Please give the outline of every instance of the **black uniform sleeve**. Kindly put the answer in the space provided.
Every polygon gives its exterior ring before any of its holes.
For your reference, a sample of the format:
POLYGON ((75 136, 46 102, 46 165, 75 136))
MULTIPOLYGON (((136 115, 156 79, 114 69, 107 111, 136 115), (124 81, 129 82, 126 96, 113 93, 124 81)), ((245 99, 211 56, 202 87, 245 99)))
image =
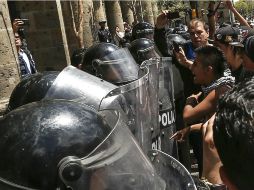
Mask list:
POLYGON ((104 36, 102 32, 100 31, 98 31, 98 38, 100 42, 103 42, 104 40, 104 36))
POLYGON ((155 44, 163 56, 165 57, 169 56, 168 54, 167 47, 168 49, 167 44, 165 33, 166 35, 166 31, 163 27, 163 29, 159 29, 155 28, 154 31, 154 40, 155 44))

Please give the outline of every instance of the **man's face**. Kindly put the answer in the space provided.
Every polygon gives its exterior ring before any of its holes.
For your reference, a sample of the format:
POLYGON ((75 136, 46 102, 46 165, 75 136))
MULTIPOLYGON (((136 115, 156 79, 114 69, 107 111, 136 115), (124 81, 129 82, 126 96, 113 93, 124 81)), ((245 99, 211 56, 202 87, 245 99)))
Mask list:
POLYGON ((15 44, 17 48, 21 47, 22 44, 21 41, 20 37, 18 33, 16 33, 14 34, 15 38, 15 44))
POLYGON ((215 46, 222 50, 222 51, 224 54, 226 58, 229 68, 232 69, 234 67, 235 57, 233 53, 233 51, 230 45, 224 44, 218 41, 215 41, 215 46))
POLYGON ((203 85, 206 84, 207 75, 208 73, 207 71, 208 69, 202 65, 202 56, 197 55, 197 56, 194 61, 191 69, 194 76, 194 83, 197 84, 203 85))
POLYGON ((189 31, 191 40, 193 44, 196 48, 207 44, 209 35, 206 31, 202 23, 200 22, 195 22, 190 26, 189 31))

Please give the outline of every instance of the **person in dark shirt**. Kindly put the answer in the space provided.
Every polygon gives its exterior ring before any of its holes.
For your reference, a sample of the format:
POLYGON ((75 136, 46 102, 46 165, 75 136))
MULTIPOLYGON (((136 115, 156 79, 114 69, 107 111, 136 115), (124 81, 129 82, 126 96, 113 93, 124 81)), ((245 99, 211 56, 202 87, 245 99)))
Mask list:
POLYGON ((250 29, 252 30, 249 30, 247 35, 242 42, 231 43, 232 46, 237 47, 241 47, 242 49, 243 55, 242 53, 243 64, 244 70, 243 77, 246 78, 253 76, 254 70, 254 53, 253 55, 254 49, 254 29, 250 29))
POLYGON ((106 21, 102 20, 104 21, 100 21, 99 24, 101 28, 99 29, 98 33, 98 37, 100 42, 104 42, 113 43, 113 39, 111 34, 109 30, 105 27, 106 25, 106 21))
MULTIPOLYGON (((237 84, 233 90, 228 93, 222 98, 220 99, 218 109, 214 123, 212 126, 213 132, 213 138, 215 146, 217 150, 222 163, 223 164, 220 169, 220 176, 223 181, 227 186, 229 190, 252 190, 254 186, 253 174, 254 166, 253 162, 254 158, 254 145, 253 141, 254 131, 253 127, 254 115, 253 116, 254 108, 253 104, 254 90, 254 79, 252 76, 250 79, 241 81, 237 84)), ((254 65, 254 62, 251 63, 254 65)))
POLYGON ((242 55, 242 51, 240 46, 238 47, 230 45, 232 44, 240 41, 240 32, 238 28, 230 26, 226 26, 221 28, 220 28, 216 31, 215 36, 215 38, 214 45, 218 47, 223 51, 225 56, 227 60, 228 65, 233 77, 235 77, 235 82, 238 83, 241 79, 242 73, 243 75, 242 55))

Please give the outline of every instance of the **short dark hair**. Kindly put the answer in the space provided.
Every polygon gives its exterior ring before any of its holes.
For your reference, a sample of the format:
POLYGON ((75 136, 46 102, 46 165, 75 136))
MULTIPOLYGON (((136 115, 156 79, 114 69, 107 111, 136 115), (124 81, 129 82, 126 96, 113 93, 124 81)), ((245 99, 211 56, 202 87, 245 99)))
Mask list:
POLYGON ((254 167, 254 97, 254 77, 253 77, 241 82, 230 91, 223 96, 219 101, 216 117, 213 128, 214 134, 214 139, 215 145, 218 151, 219 155, 229 179, 240 189, 249 190, 253 189, 254 185, 253 175, 254 167))
POLYGON ((226 60, 224 55, 222 51, 216 47, 215 46, 207 45, 206 46, 202 46, 196 49, 195 50, 197 56, 201 56, 202 58, 202 62, 201 64, 205 67, 212 66, 213 68, 214 74, 217 76, 223 76, 223 72, 224 74, 226 60))

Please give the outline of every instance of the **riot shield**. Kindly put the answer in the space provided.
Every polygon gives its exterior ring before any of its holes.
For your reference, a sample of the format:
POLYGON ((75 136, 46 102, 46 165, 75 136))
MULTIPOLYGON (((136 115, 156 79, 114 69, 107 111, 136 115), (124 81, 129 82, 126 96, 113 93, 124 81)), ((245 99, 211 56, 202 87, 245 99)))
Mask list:
POLYGON ((161 150, 177 159, 178 159, 177 146, 177 144, 175 140, 169 140, 169 137, 173 135, 176 131, 175 117, 174 95, 173 88, 173 83, 172 62, 172 58, 168 57, 169 58, 163 57, 159 59, 161 64, 160 66, 159 83, 159 113, 160 133, 161 133, 157 140, 158 141, 158 145, 157 149, 161 150))
MULTIPOLYGON (((162 57, 164 58, 159 58, 148 60, 142 63, 141 68, 143 64, 144 65, 150 66, 156 63, 159 64, 159 86, 157 86, 158 95, 159 97, 157 105, 153 105, 159 107, 159 129, 160 133, 154 133, 152 139, 153 149, 161 150, 166 153, 178 159, 177 149, 177 145, 176 141, 172 140, 170 141, 168 137, 174 134, 176 130, 175 119, 174 97, 173 86, 172 58, 162 57)), ((154 83, 154 79, 149 82, 152 84, 154 83)), ((154 86, 156 85, 151 85, 154 86)))
POLYGON ((165 181, 166 185, 166 190, 195 190, 197 189, 195 185, 194 181, 188 171, 181 163, 171 156, 165 153, 158 150, 151 150, 149 153, 149 157, 152 163, 156 169, 158 175, 165 181))
MULTIPOLYGON (((45 99, 61 99, 74 100, 84 104, 88 105, 96 110, 98 110, 100 106, 101 100, 112 90, 118 87, 114 85, 101 79, 87 73, 76 68, 72 66, 68 66, 59 74, 45 96, 45 99)), ((108 108, 117 109, 119 108, 113 106, 117 106, 118 102, 114 100, 118 97, 111 97, 111 99, 107 99, 107 102, 103 102, 111 105, 109 106, 108 104, 108 108)))
MULTIPOLYGON (((126 111, 128 119, 128 126, 132 131, 143 151, 147 154, 152 147, 152 141, 151 141, 153 126, 154 121, 152 120, 157 120, 157 115, 154 115, 155 118, 153 118, 154 111, 151 105, 155 105, 156 100, 152 99, 157 97, 154 97, 149 95, 149 69, 146 67, 140 69, 139 74, 139 79, 115 89, 110 92, 104 99, 101 104, 101 109, 106 109, 103 106, 105 101, 109 98, 113 96, 120 95, 124 96, 126 103, 128 106, 128 110, 126 111)), ((150 76, 151 78, 156 76, 150 76)), ((155 89, 157 87, 152 87, 155 89)))
POLYGON ((159 120, 159 107, 158 103, 159 99, 158 93, 159 85, 159 69, 161 65, 160 59, 152 59, 144 61, 141 65, 140 68, 148 67, 149 71, 149 85, 148 90, 150 101, 149 99, 151 110, 151 114, 153 119, 151 121, 152 131, 151 135, 152 145, 151 149, 157 149, 158 144, 157 140, 160 135, 160 128, 158 120, 159 120))

